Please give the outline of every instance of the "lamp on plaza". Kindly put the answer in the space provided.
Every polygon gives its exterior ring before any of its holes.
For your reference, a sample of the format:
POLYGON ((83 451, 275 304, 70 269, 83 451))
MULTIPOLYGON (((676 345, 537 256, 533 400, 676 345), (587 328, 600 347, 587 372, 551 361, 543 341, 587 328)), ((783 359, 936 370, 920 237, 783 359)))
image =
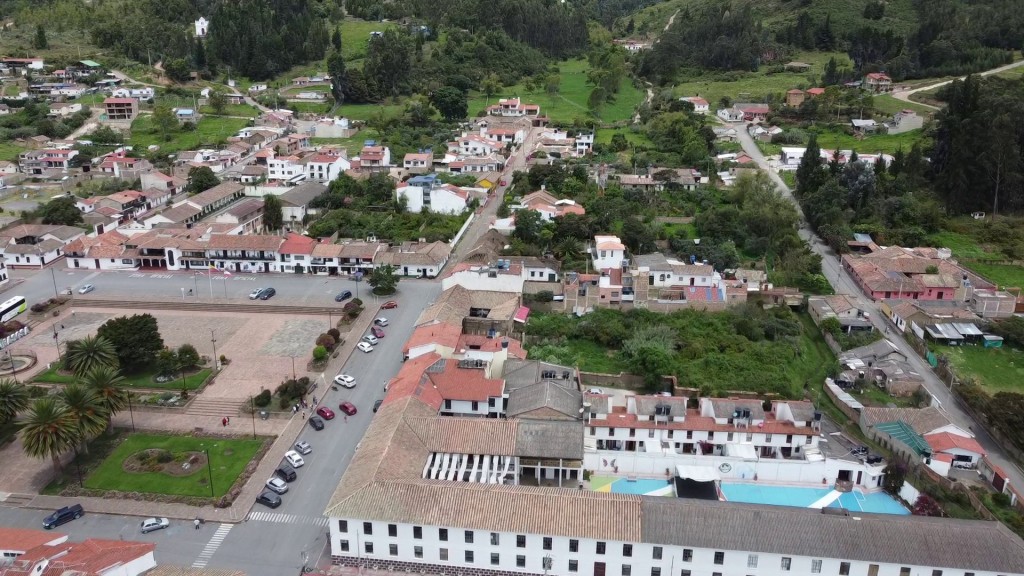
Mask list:
POLYGON ((132 428, 133 432, 137 431, 136 430, 135 426, 131 398, 131 392, 127 392, 126 395, 129 409, 132 428))
POLYGON ((56 283, 55 276, 54 268, 50 268, 51 273, 51 277, 53 284, 55 295, 55 297, 59 296, 59 294, 56 283))
POLYGON ((214 372, 217 372, 219 368, 219 358, 217 355, 215 334, 213 329, 210 330, 211 336, 211 341, 213 348, 214 372))
POLYGON ((215 497, 213 484, 212 471, 212 463, 210 455, 208 450, 203 446, 203 451, 207 459, 208 479, 210 487, 211 499, 215 497))
POLYGON ((252 420, 253 430, 253 438, 256 439, 257 435, 256 431, 255 414, 256 413, 255 408, 254 399, 252 395, 250 395, 250 403, 252 420))

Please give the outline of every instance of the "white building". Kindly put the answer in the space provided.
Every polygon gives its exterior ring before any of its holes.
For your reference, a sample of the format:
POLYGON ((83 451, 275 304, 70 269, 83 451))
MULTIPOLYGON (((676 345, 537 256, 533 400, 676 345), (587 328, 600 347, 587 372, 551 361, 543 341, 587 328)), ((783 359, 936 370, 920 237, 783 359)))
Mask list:
POLYGON ((684 97, 680 98, 680 101, 685 101, 691 103, 694 107, 694 113, 705 115, 709 113, 709 102, 705 99, 698 96, 692 97, 684 97))
POLYGON ((618 237, 613 235, 597 235, 594 239, 594 245, 591 251, 591 256, 595 270, 603 270, 613 268, 617 269, 624 265, 626 249, 624 245, 618 237))
POLYGON ((155 95, 154 89, 150 87, 132 87, 130 88, 121 88, 115 89, 112 93, 112 97, 125 98, 137 98, 143 100, 147 100, 152 99, 155 95))
POLYGON ((591 152, 593 147, 595 135, 591 132, 586 133, 578 133, 575 139, 575 151, 577 156, 583 156, 591 152))
POLYGON ((416 213, 425 209, 431 212, 446 214, 460 214, 467 209, 471 196, 468 190, 449 184, 443 183, 437 179, 436 175, 432 174, 410 178, 404 186, 396 188, 396 199, 404 198, 406 202, 406 211, 416 213))
POLYGON ((302 159, 305 166, 304 172, 308 180, 323 182, 329 182, 335 180, 343 173, 351 168, 351 164, 344 156, 336 154, 330 154, 318 153, 302 159))
POLYGON ((198 38, 205 38, 208 32, 209 24, 206 18, 201 16, 199 19, 194 22, 195 36, 198 38))
POLYGON ((453 142, 449 143, 449 151, 466 156, 485 156, 498 153, 504 148, 504 144, 498 141, 479 134, 466 134, 458 138, 453 142))

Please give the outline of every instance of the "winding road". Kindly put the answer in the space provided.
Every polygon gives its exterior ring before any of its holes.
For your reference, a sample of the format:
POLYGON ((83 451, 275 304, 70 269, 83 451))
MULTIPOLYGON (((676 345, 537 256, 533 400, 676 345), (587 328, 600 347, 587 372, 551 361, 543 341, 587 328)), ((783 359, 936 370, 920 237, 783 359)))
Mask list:
MULTIPOLYGON (((911 100, 910 96, 917 93, 927 91, 947 85, 951 83, 955 80, 964 80, 966 76, 942 81, 927 85, 918 87, 912 89, 899 91, 894 91, 890 94, 895 98, 902 101, 909 102, 935 110, 941 109, 938 107, 911 100)), ((986 76, 1010 70, 1024 65, 1024 60, 1020 60, 1015 62, 979 73, 977 74, 981 76, 986 76)))

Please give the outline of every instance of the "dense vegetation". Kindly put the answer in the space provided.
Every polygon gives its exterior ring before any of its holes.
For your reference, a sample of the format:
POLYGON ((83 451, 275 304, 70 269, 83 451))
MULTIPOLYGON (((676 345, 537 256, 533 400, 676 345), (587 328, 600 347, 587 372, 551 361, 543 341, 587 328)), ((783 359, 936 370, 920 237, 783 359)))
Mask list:
POLYGON ((588 369, 587 358, 578 355, 579 342, 597 344, 591 348, 612 354, 628 371, 645 377, 653 389, 663 375, 675 374, 681 386, 699 388, 702 395, 726 395, 727 391, 749 391, 764 394, 772 393, 788 398, 802 397, 809 371, 822 367, 806 365, 812 354, 803 338, 804 326, 793 312, 783 307, 766 310, 751 304, 721 312, 710 313, 696 310, 685 310, 666 314, 637 309, 626 312, 601 308, 583 317, 558 314, 533 314, 527 327, 531 358, 573 365, 580 364, 582 369, 588 369))

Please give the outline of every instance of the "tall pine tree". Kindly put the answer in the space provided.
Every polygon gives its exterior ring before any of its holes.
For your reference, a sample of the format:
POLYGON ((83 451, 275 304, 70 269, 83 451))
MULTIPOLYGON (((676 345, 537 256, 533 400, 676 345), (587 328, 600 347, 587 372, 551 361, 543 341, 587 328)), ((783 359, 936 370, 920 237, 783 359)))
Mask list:
POLYGON ((795 195, 802 198, 817 191, 826 180, 827 176, 821 165, 820 150, 815 133, 811 134, 805 151, 798 166, 796 173, 797 186, 795 195))

